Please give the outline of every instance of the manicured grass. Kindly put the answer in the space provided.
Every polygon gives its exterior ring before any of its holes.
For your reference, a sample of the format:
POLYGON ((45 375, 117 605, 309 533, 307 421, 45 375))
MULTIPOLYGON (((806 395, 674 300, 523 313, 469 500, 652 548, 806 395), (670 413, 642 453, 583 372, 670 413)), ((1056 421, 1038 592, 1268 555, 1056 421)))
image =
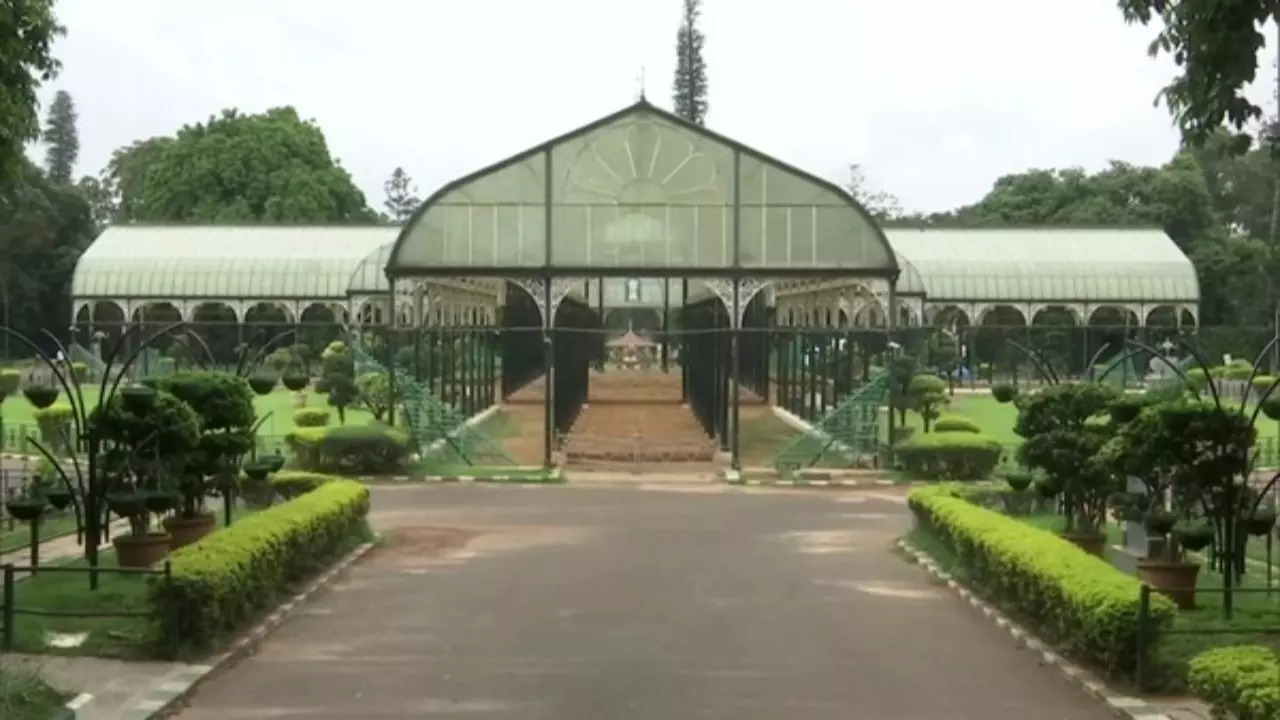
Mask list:
POLYGON ((743 467, 761 467, 770 466, 779 452, 798 439, 800 443, 798 452, 808 456, 818 458, 812 467, 827 468, 847 468, 854 465, 845 454, 833 449, 825 448, 826 443, 816 436, 799 432, 770 412, 766 412, 756 417, 742 419, 740 441, 741 463, 743 467))
MULTIPOLYGON (((331 413, 331 424, 337 424, 337 411, 327 404, 327 395, 318 394, 309 388, 305 392, 305 403, 300 405, 299 395, 281 387, 266 396, 255 396, 254 403, 258 418, 266 417, 258 432, 261 447, 269 451, 277 447, 283 447, 283 436, 297 428, 292 419, 294 412, 302 407, 328 409, 331 413)), ((34 417, 34 408, 23 395, 19 394, 5 399, 2 405, 4 426, 5 449, 10 452, 34 454, 38 452, 25 441, 28 436, 40 437, 34 417)), ((361 408, 348 408, 346 412, 346 424, 363 425, 372 420, 372 414, 361 408)), ((98 386, 84 386, 85 401, 90 411, 97 406, 98 386)))
MULTIPOLYGON (((41 519, 39 530, 41 541, 47 540, 75 533, 77 528, 75 516, 73 510, 66 510, 46 515, 41 519)), ((30 528, 28 523, 13 520, 13 526, 10 530, 10 519, 6 519, 0 527, 0 555, 29 547, 30 543, 30 528)))
MULTIPOLYGON (((547 473, 540 467, 519 467, 484 463, 496 461, 482 453, 478 457, 464 458, 455 447, 447 443, 438 450, 431 453, 413 465, 410 472, 417 475, 486 477, 503 476, 527 477, 531 480, 546 479, 547 473)), ((483 421, 473 426, 474 432, 485 434, 500 447, 506 439, 518 437, 522 433, 521 423, 510 413, 500 408, 483 421)))
POLYGON ((53 717, 58 710, 68 699, 67 695, 53 688, 43 681, 33 668, 25 667, 15 663, 2 663, 0 667, 0 716, 8 720, 47 720, 53 717))
MULTIPOLYGON (((15 650, 21 652, 137 658, 152 655, 154 639, 150 617, 136 615, 149 611, 146 596, 148 583, 155 577, 137 573, 101 573, 97 590, 89 590, 89 567, 82 557, 54 560, 46 564, 67 570, 41 572, 15 584, 15 650), (83 643, 74 648, 57 648, 46 645, 49 633, 68 634, 88 633, 83 643), (21 612, 29 610, 101 614, 105 617, 77 617, 30 615, 21 612)), ((118 569, 114 551, 106 548, 99 556, 99 568, 118 569)), ((254 513, 255 509, 238 507, 233 510, 233 522, 254 513)), ((221 506, 216 500, 210 502, 208 510, 216 514, 219 526, 223 526, 221 506)), ((162 570, 163 564, 154 569, 162 570)))

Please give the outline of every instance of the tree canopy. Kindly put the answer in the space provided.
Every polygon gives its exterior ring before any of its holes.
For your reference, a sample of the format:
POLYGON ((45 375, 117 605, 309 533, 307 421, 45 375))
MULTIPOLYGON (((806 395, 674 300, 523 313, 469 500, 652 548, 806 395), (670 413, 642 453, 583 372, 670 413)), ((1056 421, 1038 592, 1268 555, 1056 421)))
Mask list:
POLYGON ((6 0, 0 20, 0 183, 24 172, 22 160, 25 143, 40 136, 40 126, 36 93, 41 84, 53 78, 60 66, 52 54, 53 41, 66 31, 57 21, 53 11, 53 0, 6 0))
MULTIPOLYGON (((1280 0, 1118 0, 1126 21, 1162 27, 1148 49, 1151 55, 1170 54, 1181 72, 1160 94, 1178 121, 1185 137, 1194 144, 1204 143, 1225 124, 1239 129, 1262 115, 1262 109, 1246 97, 1243 90, 1256 78, 1259 53, 1266 41, 1260 27, 1280 14, 1280 0)), ((1242 143, 1233 148, 1242 152, 1248 146, 1242 143)))
POLYGON ((705 37, 697 24, 701 11, 701 0, 684 0, 682 19, 677 36, 677 63, 673 84, 673 102, 675 114, 696 124, 704 124, 709 107, 708 94, 707 68, 704 56, 705 37))
POLYGON ((68 184, 72 182, 75 166, 79 156, 79 140, 77 124, 78 117, 72 97, 66 90, 60 90, 56 94, 49 110, 42 137, 47 146, 45 168, 50 180, 60 184, 68 184))
POLYGON ((278 107, 259 114, 243 114, 231 108, 203 123, 185 126, 175 136, 150 138, 116 151, 106 173, 118 196, 118 219, 125 221, 216 223, 243 222, 317 223, 371 222, 376 217, 347 171, 331 156, 323 133, 314 122, 302 120, 292 107, 278 107))

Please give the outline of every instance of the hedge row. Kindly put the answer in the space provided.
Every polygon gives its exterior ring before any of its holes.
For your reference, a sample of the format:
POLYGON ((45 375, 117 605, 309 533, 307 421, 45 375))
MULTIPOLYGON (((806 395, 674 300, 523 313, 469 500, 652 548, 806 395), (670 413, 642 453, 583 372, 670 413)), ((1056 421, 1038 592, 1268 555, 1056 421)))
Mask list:
POLYGON ((966 431, 945 431, 915 435, 894 450, 904 471, 913 478, 927 480, 973 481, 987 478, 998 465, 1003 449, 998 441, 984 434, 966 431))
POLYGON ((1261 646, 1231 646, 1212 649, 1194 658, 1190 663, 1189 684, 1195 693, 1213 706, 1215 717, 1232 717, 1238 720, 1273 720, 1280 717, 1280 660, 1274 650, 1261 646))
POLYGON ((296 468, 312 472, 343 474, 347 475, 390 474, 403 470, 412 451, 412 445, 407 434, 397 429, 377 423, 366 425, 299 428, 287 434, 285 440, 294 456, 296 468))
MULTIPOLYGON (((975 505, 957 496, 957 487, 943 485, 918 489, 909 496, 909 504, 922 526, 941 540, 954 554, 962 567, 996 603, 1036 626, 1038 631, 1076 656, 1106 668, 1113 676, 1133 673, 1137 658, 1140 581, 1047 531, 975 505)), ((1150 621, 1156 633, 1168 628, 1177 612, 1173 603, 1161 595, 1151 596, 1150 621)))
POLYGON ((365 520, 369 507, 369 490, 358 482, 333 477, 302 496, 244 518, 171 555, 171 580, 153 582, 148 598, 158 625, 160 646, 183 653, 207 650, 220 638, 251 622, 290 591, 292 585, 326 566, 351 547, 352 541, 365 531, 365 520))

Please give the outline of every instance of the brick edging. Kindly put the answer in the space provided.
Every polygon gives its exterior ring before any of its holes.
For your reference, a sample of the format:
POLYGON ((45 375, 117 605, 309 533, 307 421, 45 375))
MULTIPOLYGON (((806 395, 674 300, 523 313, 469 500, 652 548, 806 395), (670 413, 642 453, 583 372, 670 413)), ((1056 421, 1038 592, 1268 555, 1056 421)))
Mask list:
POLYGON ((904 539, 899 539, 898 546, 907 553, 929 574, 943 581, 963 599, 989 619, 998 627, 1006 630, 1018 645, 1039 655, 1042 663, 1055 669, 1076 687, 1107 706, 1114 716, 1125 720, 1171 720, 1168 715, 1139 698, 1123 695, 1097 679, 1087 670, 1067 660, 1049 645, 1010 619, 998 609, 978 596, 938 566, 931 556, 915 548, 904 539))
POLYGON ((365 543, 343 557, 320 576, 277 608, 266 618, 236 640, 228 650, 216 656, 208 663, 190 665, 175 674, 174 678, 150 692, 149 697, 126 710, 122 720, 157 720, 181 709, 200 684, 255 652, 268 635, 280 626, 298 606, 310 600, 320 591, 328 587, 343 573, 374 547, 374 543, 365 543))

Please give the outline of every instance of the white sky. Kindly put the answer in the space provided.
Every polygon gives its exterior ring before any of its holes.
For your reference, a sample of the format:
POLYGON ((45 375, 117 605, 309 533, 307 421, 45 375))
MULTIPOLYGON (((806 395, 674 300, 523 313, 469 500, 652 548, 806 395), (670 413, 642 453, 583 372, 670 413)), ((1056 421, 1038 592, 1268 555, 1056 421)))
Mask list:
MULTIPOLYGON (((56 9, 69 34, 55 49, 65 71, 42 95, 47 100, 57 88, 72 92, 80 112, 81 173, 96 174, 117 147, 201 120, 227 106, 251 112, 289 103, 320 123, 334 155, 350 170, 374 207, 381 208, 383 180, 399 164, 415 178, 424 197, 441 184, 634 102, 642 67, 650 100, 669 108, 679 0, 61 0, 56 9)), ((1168 160, 1178 141, 1166 108, 1151 105, 1155 94, 1173 73, 1172 61, 1149 59, 1144 49, 1155 30, 1125 25, 1114 0, 913 0, 789 0, 783 3, 742 0, 703 0, 711 108, 707 126, 818 175, 843 181, 848 163, 862 163, 872 185, 896 194, 908 210, 945 210, 980 198, 998 176, 1037 167, 1102 167, 1109 158, 1150 165, 1168 160)), ((1275 76, 1269 60, 1262 61, 1257 96, 1266 98, 1275 76)))

